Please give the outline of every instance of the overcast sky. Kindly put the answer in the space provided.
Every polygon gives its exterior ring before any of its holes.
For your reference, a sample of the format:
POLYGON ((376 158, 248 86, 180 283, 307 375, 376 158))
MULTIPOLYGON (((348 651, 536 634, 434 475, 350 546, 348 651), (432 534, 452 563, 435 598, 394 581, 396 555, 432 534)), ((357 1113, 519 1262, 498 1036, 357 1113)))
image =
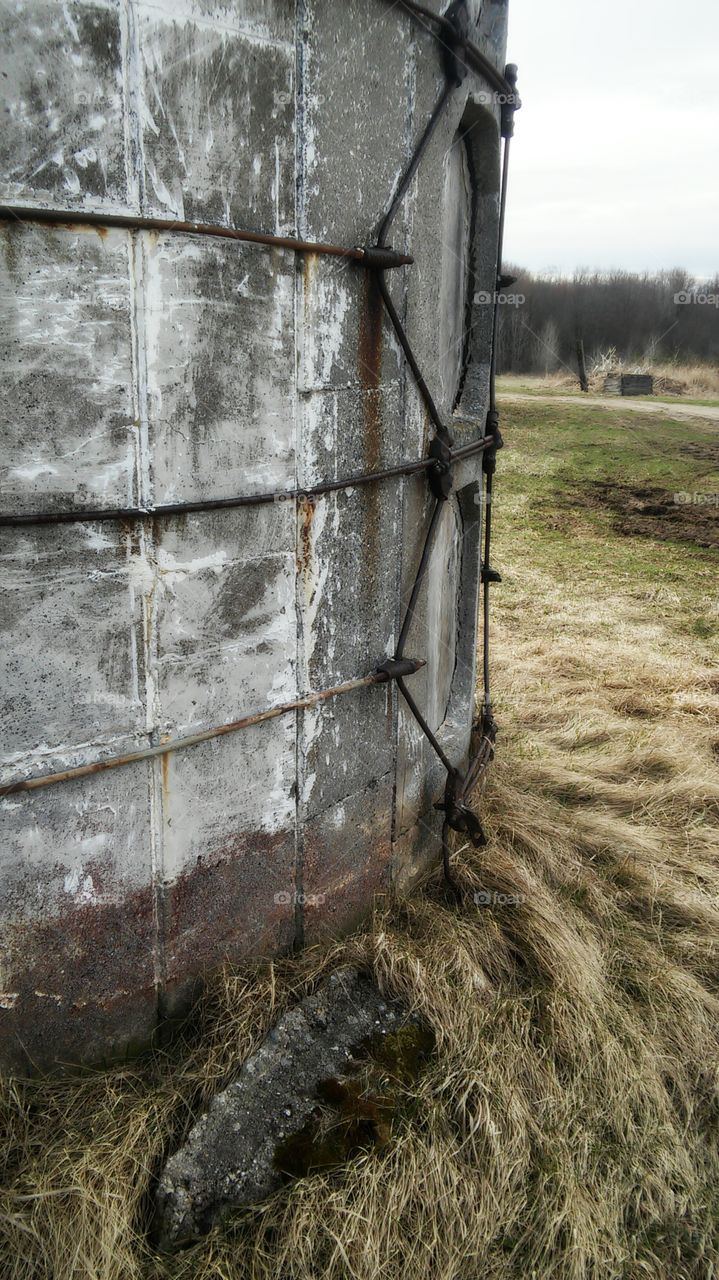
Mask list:
POLYGON ((519 88, 525 107, 518 113, 512 150, 505 260, 533 270, 569 273, 579 266, 637 270, 681 267, 703 280, 719 271, 719 0, 509 0, 510 20, 508 58, 519 64, 519 88))

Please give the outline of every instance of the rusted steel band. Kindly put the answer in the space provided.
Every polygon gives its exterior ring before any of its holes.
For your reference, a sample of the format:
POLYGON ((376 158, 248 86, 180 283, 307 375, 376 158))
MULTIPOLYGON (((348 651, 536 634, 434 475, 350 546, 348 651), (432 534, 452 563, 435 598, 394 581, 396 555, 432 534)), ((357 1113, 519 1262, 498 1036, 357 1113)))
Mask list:
MULTIPOLYGON (((12 527, 121 520, 146 520, 219 510, 266 505, 317 497, 330 493, 429 470, 437 464, 433 457, 427 457, 376 472, 368 472, 302 489, 269 492, 218 499, 212 499, 160 505, 150 508, 131 507, 125 508, 78 509, 69 511, 0 514, 0 527, 12 527)), ((485 436, 452 452, 452 461, 458 461, 491 447, 493 436, 485 436)))
POLYGON ((398 253, 385 247, 380 262, 376 253, 361 246, 348 247, 216 225, 136 215, 125 215, 102 211, 66 211, 4 205, 0 207, 0 221, 38 222, 70 229, 82 225, 104 228, 115 227, 128 230, 158 231, 181 234, 207 236, 251 243, 298 252, 343 258, 371 268, 389 268, 412 264, 414 260, 410 255, 398 253))
POLYGON ((368 675, 351 680, 326 690, 309 694, 304 698, 281 704, 231 722, 188 736, 176 739, 129 754, 113 756, 88 764, 49 774, 32 776, 0 786, 0 797, 33 790, 82 778, 112 769, 161 757, 259 724, 292 712, 311 708, 335 697, 369 686, 384 684, 394 679, 398 681, 424 667, 427 663, 421 659, 406 659, 399 666, 391 661, 386 662, 368 675))

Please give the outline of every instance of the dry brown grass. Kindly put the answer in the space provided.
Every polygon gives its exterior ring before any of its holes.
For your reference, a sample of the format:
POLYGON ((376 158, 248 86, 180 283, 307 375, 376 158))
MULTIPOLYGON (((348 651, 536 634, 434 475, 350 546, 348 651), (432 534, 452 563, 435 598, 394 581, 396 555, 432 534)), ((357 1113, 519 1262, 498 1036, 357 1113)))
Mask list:
MULTIPOLYGON (((654 375, 656 395, 710 399, 719 398, 719 366, 707 364, 679 364, 671 362, 623 362, 619 359, 609 362, 599 360, 587 369, 589 386, 591 394, 601 394, 604 389, 604 382, 608 373, 641 373, 654 375)), ((501 383, 509 390, 514 385, 518 389, 525 386, 550 392, 564 393, 578 390, 578 375, 571 369, 563 367, 555 372, 544 375, 502 375, 501 383)))
MULTIPOLYGON (((719 397, 719 366, 702 364, 680 365, 669 363, 652 363, 647 371, 653 374, 657 383, 657 390, 661 391, 665 388, 671 394, 676 393, 674 384, 678 383, 681 388, 680 394, 698 397, 719 397)), ((627 368, 628 372, 634 371, 627 368)))
POLYGON ((372 928, 339 945, 254 973, 227 973, 203 1002, 193 1037, 164 1059, 64 1082, 7 1085, 3 1099, 5 1190, 0 1201, 0 1272, 5 1280, 371 1280, 711 1280, 719 1274, 719 760, 719 675, 662 630, 661 607, 613 597, 618 622, 612 631, 598 625, 606 599, 568 600, 551 579, 523 564, 511 615, 498 618, 496 679, 503 730, 501 748, 485 801, 492 842, 480 854, 458 848, 454 865, 464 893, 458 903, 434 876, 412 900, 379 906, 372 928), (371 967, 384 987, 419 1007, 437 1034, 438 1054, 414 1088, 413 1118, 397 1124, 392 1143, 336 1171, 300 1180, 174 1259, 158 1258, 146 1242, 149 1190, 163 1151, 176 1143, 194 1113, 257 1042, 277 1015, 326 969, 351 959, 371 967), (477 892, 519 898, 514 904, 476 905, 477 892))

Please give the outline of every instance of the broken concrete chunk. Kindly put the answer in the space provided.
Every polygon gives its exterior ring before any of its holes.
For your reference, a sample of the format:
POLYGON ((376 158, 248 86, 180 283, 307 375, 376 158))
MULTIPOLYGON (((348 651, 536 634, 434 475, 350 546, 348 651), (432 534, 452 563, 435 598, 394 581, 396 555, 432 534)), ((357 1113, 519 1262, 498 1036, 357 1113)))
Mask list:
POLYGON ((315 992, 279 1019, 255 1054, 244 1063, 237 1079, 216 1097, 192 1129, 184 1145, 165 1163, 156 1194, 156 1241, 160 1249, 171 1249, 206 1232, 234 1208, 263 1199, 284 1181, 275 1159, 277 1148, 302 1129, 318 1105, 320 1082, 347 1074, 354 1065, 353 1054, 369 1037, 395 1032, 412 1019, 405 1007, 384 998, 372 981, 352 968, 343 968, 324 980, 315 992))

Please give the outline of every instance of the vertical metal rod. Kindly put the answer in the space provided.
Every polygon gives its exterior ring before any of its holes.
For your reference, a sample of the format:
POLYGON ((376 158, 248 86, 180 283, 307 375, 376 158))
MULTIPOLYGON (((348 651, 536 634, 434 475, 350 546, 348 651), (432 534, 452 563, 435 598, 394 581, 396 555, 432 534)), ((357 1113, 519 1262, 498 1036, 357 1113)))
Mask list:
POLYGON ((499 282, 502 272, 503 249, 506 214, 508 183, 508 164, 511 138, 507 136, 504 140, 501 186, 500 206, 497 247, 497 282, 494 301, 490 366, 490 411, 496 411, 496 366, 499 305, 498 300, 499 282))
MULTIPOLYGON (((490 621, 489 582, 486 576, 483 585, 483 712, 487 714, 491 710, 489 633, 490 621)), ((492 472, 486 475, 484 500, 485 516, 483 562, 484 569, 488 570, 490 566, 493 477, 492 472)))
MULTIPOLYGON (((487 572, 490 568, 493 480, 493 471, 486 471, 484 496, 484 540, 483 563, 485 574, 483 585, 483 711, 486 715, 491 710, 489 635, 490 620, 489 579, 487 572)), ((508 186, 508 166, 511 137, 507 135, 504 139, 497 249, 497 282, 494 299, 489 397, 490 413, 496 414, 496 377, 499 304, 499 280, 502 274, 502 265, 508 186)))

